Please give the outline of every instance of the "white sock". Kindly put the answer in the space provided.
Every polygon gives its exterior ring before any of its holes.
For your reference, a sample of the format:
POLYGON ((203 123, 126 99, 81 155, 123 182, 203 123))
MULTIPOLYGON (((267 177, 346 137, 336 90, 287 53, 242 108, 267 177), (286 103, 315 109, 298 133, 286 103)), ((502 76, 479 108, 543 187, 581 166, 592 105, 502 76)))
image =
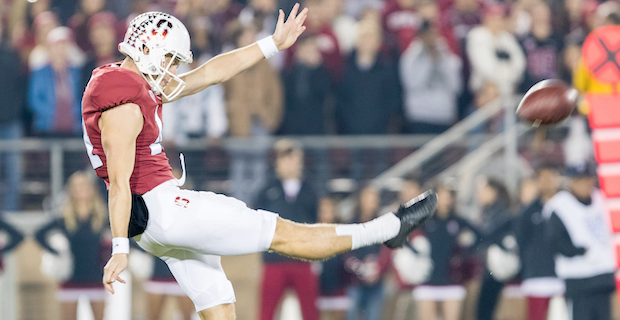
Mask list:
POLYGON ((335 228, 338 236, 350 235, 352 238, 352 250, 371 245, 382 243, 395 237, 400 232, 400 219, 390 212, 368 222, 360 224, 354 224, 340 225, 335 228))

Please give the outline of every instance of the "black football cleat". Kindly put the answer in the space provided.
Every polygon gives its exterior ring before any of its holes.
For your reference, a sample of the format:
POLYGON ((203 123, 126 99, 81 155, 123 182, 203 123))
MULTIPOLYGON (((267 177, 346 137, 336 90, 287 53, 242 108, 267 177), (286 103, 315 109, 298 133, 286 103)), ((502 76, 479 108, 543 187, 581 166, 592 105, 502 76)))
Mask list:
POLYGON ((409 234, 415 229, 424 223, 426 220, 434 215, 436 211, 437 201, 437 194, 432 190, 428 190, 401 206, 395 214, 400 219, 401 225, 400 230, 397 236, 383 243, 389 248, 393 249, 401 247, 406 243, 409 234))

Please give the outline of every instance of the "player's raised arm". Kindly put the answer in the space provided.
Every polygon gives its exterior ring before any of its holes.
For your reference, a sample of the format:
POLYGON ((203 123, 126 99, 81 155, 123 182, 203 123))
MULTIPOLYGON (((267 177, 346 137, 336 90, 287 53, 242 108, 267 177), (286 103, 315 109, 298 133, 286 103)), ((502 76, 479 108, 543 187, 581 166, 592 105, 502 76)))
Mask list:
MULTIPOLYGON (((297 39, 305 29, 304 22, 307 16, 308 9, 306 8, 298 12, 300 5, 296 4, 293 8, 287 20, 284 20, 284 12, 280 9, 278 20, 274 34, 248 46, 231 51, 227 53, 218 55, 205 63, 201 66, 179 77, 186 83, 186 87, 178 96, 171 100, 172 101, 184 96, 190 95, 205 89, 209 86, 226 81, 241 72, 249 68, 264 58, 269 58, 281 50, 289 48, 297 39)), ((175 88, 166 88, 166 91, 171 91, 175 88)))
POLYGON ((109 216, 113 240, 113 249, 112 256, 104 268, 103 283, 107 290, 114 294, 112 283, 116 281, 126 283, 118 275, 127 267, 127 254, 129 250, 128 228, 131 214, 132 200, 130 185, 130 178, 134 169, 136 146, 136 140, 143 127, 144 119, 139 106, 131 102, 108 110, 102 113, 99 124, 102 144, 107 160, 107 170, 109 178, 109 216))

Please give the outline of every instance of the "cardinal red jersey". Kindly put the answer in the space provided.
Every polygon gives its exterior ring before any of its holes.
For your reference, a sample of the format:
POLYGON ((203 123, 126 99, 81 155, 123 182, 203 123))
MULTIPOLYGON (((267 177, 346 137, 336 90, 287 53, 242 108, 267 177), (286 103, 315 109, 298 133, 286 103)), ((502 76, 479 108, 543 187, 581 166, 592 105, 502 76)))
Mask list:
POLYGON ((158 185, 173 178, 170 165, 161 145, 162 137, 162 100, 160 96, 154 94, 147 81, 138 74, 122 67, 118 63, 100 67, 94 70, 90 81, 84 93, 82 104, 83 130, 83 136, 91 163, 98 176, 104 179, 109 186, 109 182, 105 155, 101 141, 101 133, 98 123, 102 113, 114 107, 129 103, 133 103, 139 106, 144 118, 143 127, 136 140, 136 151, 134 169, 130 179, 131 192, 135 194, 144 194, 158 185))

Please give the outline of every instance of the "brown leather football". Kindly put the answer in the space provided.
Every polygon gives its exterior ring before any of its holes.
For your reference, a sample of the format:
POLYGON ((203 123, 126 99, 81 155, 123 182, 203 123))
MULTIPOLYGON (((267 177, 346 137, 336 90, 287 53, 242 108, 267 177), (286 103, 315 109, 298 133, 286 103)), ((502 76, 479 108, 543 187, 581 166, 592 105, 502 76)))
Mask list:
POLYGON ((520 103, 516 111, 517 116, 522 120, 529 122, 536 126, 542 125, 555 124, 563 120, 569 116, 578 103, 578 91, 565 83, 564 81, 556 79, 547 79, 539 82, 530 88, 526 93, 520 103))

